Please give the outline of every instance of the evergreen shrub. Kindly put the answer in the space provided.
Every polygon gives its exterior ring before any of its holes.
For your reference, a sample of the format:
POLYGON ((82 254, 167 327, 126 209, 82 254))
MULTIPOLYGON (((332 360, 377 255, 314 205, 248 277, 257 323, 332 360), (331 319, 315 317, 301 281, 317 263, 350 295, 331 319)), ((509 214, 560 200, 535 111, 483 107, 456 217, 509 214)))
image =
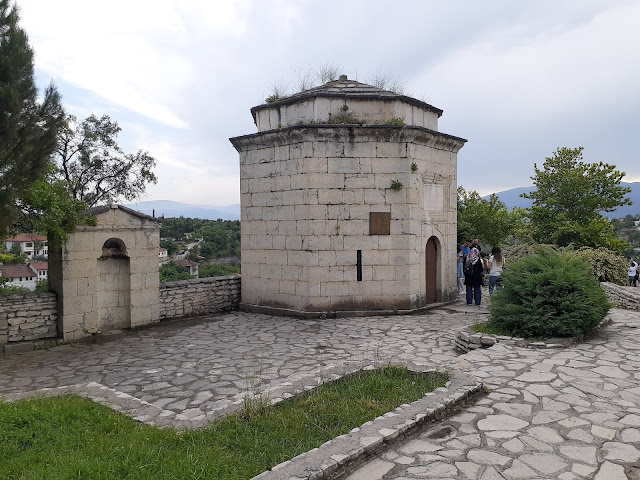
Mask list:
POLYGON ((590 272, 586 260, 570 252, 557 252, 550 248, 540 249, 538 254, 529 255, 509 265, 508 270, 503 272, 504 286, 492 297, 490 306, 491 322, 494 326, 512 335, 527 338, 577 337, 591 333, 605 317, 611 307, 604 291, 590 272))

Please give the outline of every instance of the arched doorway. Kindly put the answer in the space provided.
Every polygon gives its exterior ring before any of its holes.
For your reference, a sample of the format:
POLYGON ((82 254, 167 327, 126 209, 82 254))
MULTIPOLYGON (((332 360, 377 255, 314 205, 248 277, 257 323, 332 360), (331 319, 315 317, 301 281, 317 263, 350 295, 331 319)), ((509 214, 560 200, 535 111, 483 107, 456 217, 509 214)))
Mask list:
POLYGON ((101 328, 110 329, 131 328, 130 299, 130 259, 123 241, 117 238, 110 238, 103 244, 102 254, 98 259, 98 266, 97 271, 98 275, 97 294, 99 324, 101 328))
POLYGON ((438 246, 436 237, 430 237, 426 245, 425 252, 425 274, 426 291, 425 300, 427 304, 438 302, 437 273, 438 275, 438 246))

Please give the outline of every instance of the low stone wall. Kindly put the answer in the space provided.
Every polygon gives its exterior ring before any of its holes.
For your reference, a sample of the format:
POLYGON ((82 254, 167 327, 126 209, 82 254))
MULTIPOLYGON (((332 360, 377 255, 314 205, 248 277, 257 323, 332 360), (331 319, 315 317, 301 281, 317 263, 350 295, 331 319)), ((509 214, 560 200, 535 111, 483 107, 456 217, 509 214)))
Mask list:
POLYGON ((0 296, 0 346, 14 342, 29 341, 57 337, 57 314, 56 297, 54 293, 48 292, 44 293, 29 293, 0 296))
POLYGON ((240 300, 240 289, 241 279, 240 275, 230 275, 227 276, 185 280, 160 284, 160 319, 179 317, 218 312, 236 310, 240 300))
POLYGON ((640 288, 627 286, 622 286, 607 282, 602 282, 601 285, 607 294, 609 301, 615 304, 617 308, 640 311, 640 288))

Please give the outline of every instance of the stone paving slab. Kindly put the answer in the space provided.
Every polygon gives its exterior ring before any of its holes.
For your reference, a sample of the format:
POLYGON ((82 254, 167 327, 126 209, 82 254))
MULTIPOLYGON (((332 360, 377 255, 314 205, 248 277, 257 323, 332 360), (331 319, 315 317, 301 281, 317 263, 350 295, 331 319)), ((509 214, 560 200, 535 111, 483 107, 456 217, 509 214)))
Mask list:
MULTIPOLYGON (((236 312, 177 322, 165 322, 158 327, 111 336, 96 344, 74 344, 0 358, 0 398, 10 399, 37 394, 78 391, 151 424, 199 425, 226 411, 246 393, 270 391, 274 398, 320 377, 365 364, 391 360, 428 368, 433 366, 463 371, 489 387, 491 392, 472 406, 385 449, 356 471, 352 470, 343 478, 376 480, 429 478, 486 480, 497 479, 640 479, 636 465, 640 460, 640 313, 613 309, 610 322, 597 337, 564 349, 534 350, 499 344, 491 348, 460 355, 454 350, 455 330, 487 318, 486 308, 456 304, 418 315, 325 320, 302 320, 236 312)), ((301 471, 290 478, 324 478, 324 473, 301 471)))
MULTIPOLYGON (((534 350, 499 344, 485 350, 477 350, 460 356, 452 365, 481 379, 492 392, 471 407, 384 452, 374 461, 385 464, 375 475, 369 465, 363 465, 362 470, 369 468, 368 480, 387 479, 401 480, 420 478, 485 480, 540 479, 585 479, 610 480, 640 478, 636 466, 640 458, 640 313, 613 309, 610 323, 594 338, 561 350, 534 350), (450 434, 444 437, 438 433, 448 427, 450 434)), ((358 480, 361 476, 358 470, 346 476, 346 480, 358 480)))
POLYGON ((238 312, 208 316, 187 320, 165 322, 152 328, 105 336, 95 344, 79 343, 14 355, 0 357, 0 399, 14 399, 28 396, 74 391, 111 406, 149 424, 184 426, 199 426, 238 406, 244 396, 253 392, 266 392, 274 399, 310 385, 317 385, 318 379, 339 372, 347 373, 368 364, 391 361, 407 363, 417 367, 449 364, 459 356, 453 346, 455 329, 485 318, 487 309, 452 305, 446 308, 411 316, 363 317, 344 319, 304 320, 238 312))

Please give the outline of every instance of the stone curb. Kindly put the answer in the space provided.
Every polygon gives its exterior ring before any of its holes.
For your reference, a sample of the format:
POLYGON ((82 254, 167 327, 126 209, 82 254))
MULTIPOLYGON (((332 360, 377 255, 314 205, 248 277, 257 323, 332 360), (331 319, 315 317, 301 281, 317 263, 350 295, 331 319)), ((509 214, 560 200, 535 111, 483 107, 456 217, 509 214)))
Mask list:
POLYGON ((414 315, 455 303, 458 299, 429 304, 425 306, 412 309, 384 310, 360 310, 312 311, 306 311, 274 307, 239 302, 239 310, 244 312, 276 316, 282 316, 306 319, 327 319, 358 317, 390 316, 399 315, 414 315))
MULTIPOLYGON (((458 405, 480 391, 483 385, 474 377, 458 370, 448 370, 452 377, 445 387, 441 387, 410 404, 402 405, 394 410, 385 414, 354 429, 349 433, 337 437, 316 448, 275 466, 270 470, 256 476, 251 480, 317 480, 334 478, 338 473, 343 473, 413 431, 444 416, 458 405)), ((432 369, 422 371, 436 371, 432 369)))
MULTIPOLYGON (((476 333, 469 326, 458 330, 455 334, 455 347, 459 350, 466 353, 481 348, 489 348, 498 343, 515 346, 523 348, 540 349, 565 348, 578 342, 580 340, 574 337, 560 338, 554 338, 543 341, 529 341, 520 337, 514 337, 492 334, 476 333)), ((611 318, 608 314, 600 323, 597 328, 601 328, 611 322, 611 318)))

